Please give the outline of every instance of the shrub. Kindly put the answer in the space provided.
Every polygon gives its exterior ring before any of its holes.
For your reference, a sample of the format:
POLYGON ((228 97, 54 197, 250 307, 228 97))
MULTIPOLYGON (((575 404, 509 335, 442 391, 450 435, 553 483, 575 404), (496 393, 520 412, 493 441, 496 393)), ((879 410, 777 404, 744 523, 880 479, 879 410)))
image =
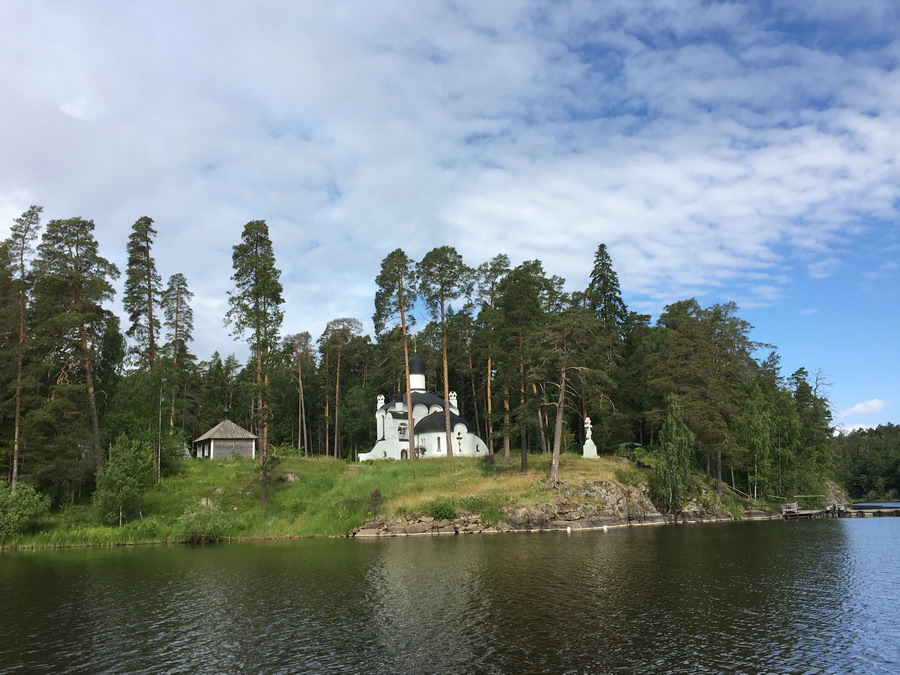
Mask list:
POLYGON ((428 506, 428 515, 439 520, 454 520, 457 516, 457 512, 455 507, 451 501, 447 500, 434 500, 428 506))
POLYGON ((179 540, 195 544, 214 543, 222 540, 227 536, 229 522, 226 515, 213 506, 202 506, 188 510, 178 518, 176 531, 179 540))
POLYGON ((498 507, 494 506, 489 506, 483 511, 482 518, 482 522, 495 526, 506 520, 505 517, 498 507))
POLYGON ((0 539, 24 533, 33 528, 46 516, 49 510, 49 498, 35 491, 29 484, 19 482, 16 488, 16 492, 12 492, 7 489, 0 490, 0 539))
POLYGON ((645 479, 643 472, 639 469, 630 466, 628 467, 619 467, 614 470, 614 474, 615 478, 620 484, 635 487, 639 486, 645 479))
POLYGON ((93 497, 104 523, 122 525, 125 518, 140 512, 144 495, 155 482, 152 449, 149 443, 121 435, 110 450, 111 456, 97 474, 97 487, 93 497))
POLYGON ((375 489, 369 494, 368 501, 368 507, 370 512, 375 516, 377 516, 381 507, 382 507, 386 500, 379 489, 375 489))

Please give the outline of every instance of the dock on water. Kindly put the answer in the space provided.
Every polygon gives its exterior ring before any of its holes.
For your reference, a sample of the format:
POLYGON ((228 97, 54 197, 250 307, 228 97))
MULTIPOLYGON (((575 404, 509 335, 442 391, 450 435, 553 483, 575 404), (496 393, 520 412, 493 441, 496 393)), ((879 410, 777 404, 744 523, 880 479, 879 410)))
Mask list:
POLYGON ((798 503, 787 503, 782 505, 783 519, 841 518, 860 517, 900 517, 900 508, 891 508, 887 507, 879 508, 854 509, 842 504, 832 504, 828 506, 816 509, 801 509, 798 503))

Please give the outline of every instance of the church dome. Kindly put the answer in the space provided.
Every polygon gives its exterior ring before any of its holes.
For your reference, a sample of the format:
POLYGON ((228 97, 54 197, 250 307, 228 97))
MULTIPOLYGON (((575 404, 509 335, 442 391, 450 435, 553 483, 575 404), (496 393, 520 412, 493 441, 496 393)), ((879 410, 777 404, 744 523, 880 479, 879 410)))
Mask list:
POLYGON ((410 375, 425 375, 425 361, 416 353, 414 353, 409 360, 410 375))

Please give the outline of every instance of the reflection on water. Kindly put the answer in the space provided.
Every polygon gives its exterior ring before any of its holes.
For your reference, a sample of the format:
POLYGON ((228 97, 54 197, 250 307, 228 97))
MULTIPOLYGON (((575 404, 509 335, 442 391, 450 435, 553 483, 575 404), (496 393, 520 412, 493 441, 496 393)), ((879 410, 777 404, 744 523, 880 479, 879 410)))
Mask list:
POLYGON ((900 671, 900 631, 894 617, 900 598, 900 519, 850 519, 641 528, 584 533, 259 543, 195 549, 180 547, 1 554, 0 671, 285 672, 465 673, 760 672, 894 673, 900 671))

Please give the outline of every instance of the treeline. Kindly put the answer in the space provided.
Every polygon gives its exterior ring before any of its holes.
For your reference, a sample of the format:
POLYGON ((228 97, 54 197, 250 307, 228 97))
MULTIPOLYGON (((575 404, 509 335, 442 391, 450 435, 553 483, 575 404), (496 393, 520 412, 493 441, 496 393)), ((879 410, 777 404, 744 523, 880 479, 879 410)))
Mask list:
POLYGON ((853 499, 879 501, 895 501, 900 499, 900 426, 888 424, 871 429, 857 430, 845 435, 837 436, 834 441, 838 475, 853 499))
POLYGON ((415 262, 399 249, 386 256, 375 284, 375 336, 365 335, 357 317, 336 317, 319 336, 281 333, 284 312, 280 274, 264 220, 248 223, 233 250, 233 284, 226 324, 251 347, 247 363, 217 352, 203 361, 191 351, 194 328, 188 279, 179 273, 164 281, 155 269, 153 220, 145 217, 135 221, 128 241, 122 305, 128 325, 120 326, 112 284, 121 271, 100 255, 92 221, 76 218, 41 223, 41 207, 34 206, 16 220, 0 251, 0 383, 5 393, 0 410, 0 450, 11 486, 24 480, 58 504, 88 498, 117 438, 128 437, 153 448, 153 470, 157 478, 189 448, 189 442, 220 421, 226 407, 235 422, 255 432, 261 439, 260 479, 264 494, 268 449, 348 458, 374 444, 376 397, 406 390, 405 354, 415 348, 427 363, 429 388, 437 392, 456 391, 461 409, 494 454, 518 452, 525 471, 529 454, 579 449, 584 440, 584 418, 593 419, 593 439, 602 452, 670 447, 672 440, 658 437, 664 428, 690 430, 677 443, 689 467, 754 496, 787 496, 815 492, 832 468, 829 407, 819 379, 801 369, 784 377, 775 351, 758 361, 761 346, 750 339, 751 326, 738 316, 733 302, 703 307, 693 298, 668 305, 655 323, 626 307, 606 245, 598 245, 586 289, 567 294, 563 279, 546 273, 539 259, 513 265, 503 253, 472 267, 451 246, 438 247, 415 262), (412 338, 415 309, 429 316, 412 338))

